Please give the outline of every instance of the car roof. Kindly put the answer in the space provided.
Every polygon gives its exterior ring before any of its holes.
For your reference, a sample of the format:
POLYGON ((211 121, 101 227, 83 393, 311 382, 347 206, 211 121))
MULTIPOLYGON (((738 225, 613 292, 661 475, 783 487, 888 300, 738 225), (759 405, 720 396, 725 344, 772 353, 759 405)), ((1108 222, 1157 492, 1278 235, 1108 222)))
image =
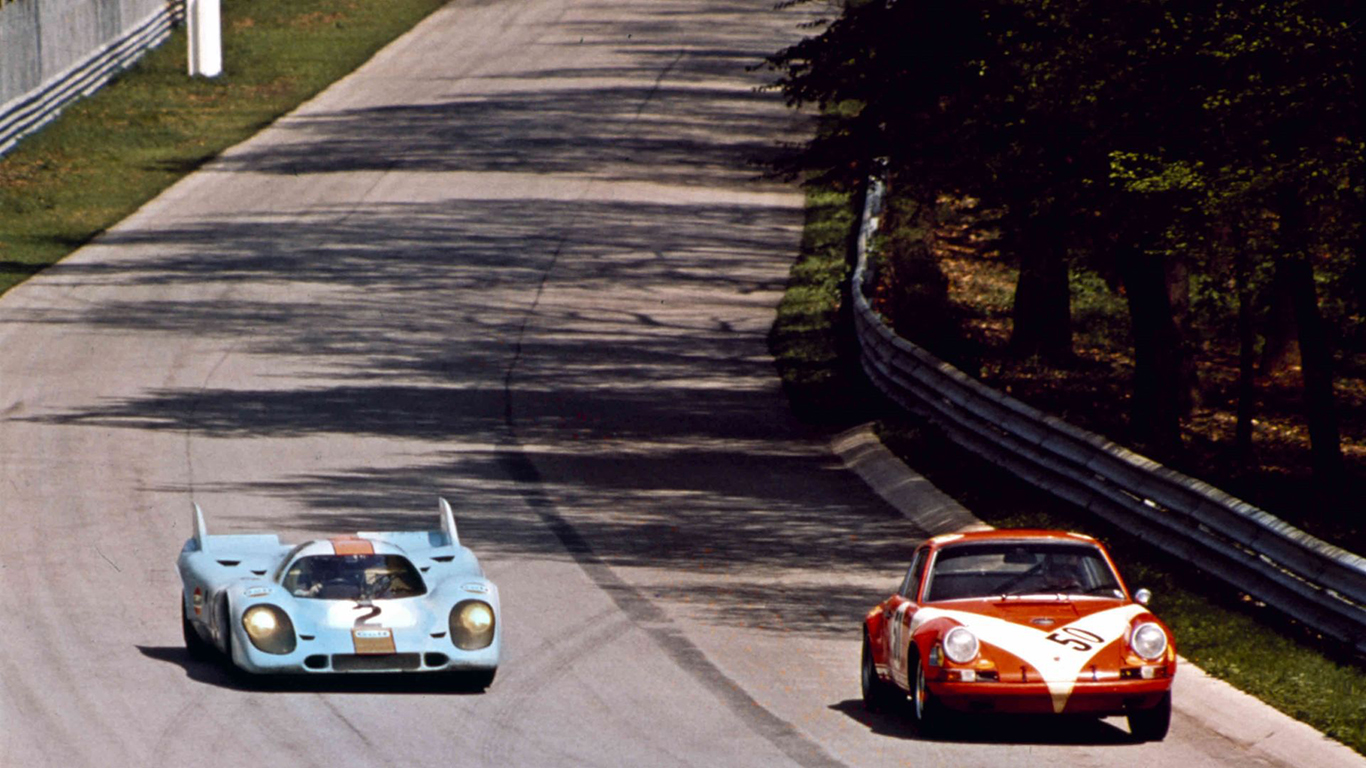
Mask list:
POLYGON ((364 539, 354 536, 347 536, 328 539, 310 541, 300 545, 290 554, 290 560, 306 556, 335 556, 349 554, 406 555, 403 549, 389 542, 364 539))
POLYGON ((1003 541, 1047 541, 1083 543, 1099 545, 1097 540, 1087 535, 1063 530, 1039 529, 992 529, 949 534, 934 537, 928 540, 929 544, 936 549, 944 546, 961 543, 1003 541))

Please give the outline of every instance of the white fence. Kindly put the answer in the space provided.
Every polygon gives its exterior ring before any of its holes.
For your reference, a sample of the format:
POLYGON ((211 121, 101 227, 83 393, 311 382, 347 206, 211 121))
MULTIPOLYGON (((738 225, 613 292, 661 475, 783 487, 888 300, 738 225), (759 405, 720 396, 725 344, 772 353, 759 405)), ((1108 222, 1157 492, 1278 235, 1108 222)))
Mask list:
POLYGON ((953 440, 1042 489, 1089 510, 1191 562, 1195 566, 1323 634, 1366 652, 1366 559, 1326 543, 1249 504, 993 390, 896 335, 870 305, 863 290, 868 276, 868 242, 878 226, 883 194, 882 182, 873 180, 868 193, 859 240, 858 264, 852 280, 855 322, 863 367, 875 385, 900 406, 936 422, 953 440))
POLYGON ((184 0, 11 0, 0 4, 0 155, 9 150, 21 137, 37 129, 57 115, 70 102, 94 91, 148 50, 165 40, 184 14, 184 0))

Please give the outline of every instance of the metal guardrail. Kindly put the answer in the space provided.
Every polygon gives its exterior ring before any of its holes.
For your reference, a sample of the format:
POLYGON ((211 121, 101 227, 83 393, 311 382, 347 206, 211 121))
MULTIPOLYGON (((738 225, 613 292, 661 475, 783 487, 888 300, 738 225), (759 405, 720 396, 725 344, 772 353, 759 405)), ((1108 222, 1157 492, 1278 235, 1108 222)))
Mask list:
POLYGON ((51 13, 55 17, 46 21, 42 2, 5 4, 0 20, 0 40, 6 43, 0 65, 13 71, 4 74, 4 93, 22 93, 0 105, 0 156, 14 146, 21 138, 41 128, 70 103, 97 90, 119 72, 132 65, 143 54, 168 38, 174 25, 184 20, 184 0, 142 0, 136 3, 107 0, 103 2, 69 3, 51 13), (47 70, 62 66, 60 56, 47 48, 80 53, 80 59, 49 76, 47 70), (153 10, 124 28, 109 25, 109 20, 117 21, 124 12, 145 12, 149 6, 153 10), (98 29, 108 35, 109 39, 84 40, 67 28, 98 29))
POLYGON ((880 220, 884 190, 881 180, 871 180, 858 240, 858 262, 851 284, 856 330, 863 368, 877 387, 901 407, 934 421, 956 442, 1040 488, 1153 541, 1241 591, 1317 631, 1366 653, 1366 559, 1320 540, 1243 501, 990 388, 895 334, 874 310, 862 290, 869 274, 868 247, 880 220))

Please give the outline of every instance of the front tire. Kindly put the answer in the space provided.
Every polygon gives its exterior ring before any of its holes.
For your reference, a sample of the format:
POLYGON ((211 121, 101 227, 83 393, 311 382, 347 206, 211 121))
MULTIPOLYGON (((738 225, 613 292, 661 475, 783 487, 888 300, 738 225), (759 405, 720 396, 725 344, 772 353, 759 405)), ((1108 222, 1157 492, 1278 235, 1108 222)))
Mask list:
POLYGON ((1160 741, 1165 738, 1169 730, 1171 714, 1171 695, 1169 690, 1162 697, 1156 706, 1146 709, 1132 711, 1127 715, 1131 734, 1137 741, 1160 741))
POLYGON ((912 642, 907 652, 907 659, 916 658, 916 663, 912 691, 913 713, 919 735, 924 736, 933 736, 942 731, 945 723, 946 717, 942 706, 928 688, 923 660, 921 659, 916 646, 912 642))
POLYGON ((233 635, 230 614, 227 597, 223 596, 218 603, 217 615, 218 629, 221 636, 223 657, 228 669, 233 670, 237 669, 233 656, 233 635))
POLYGON ((872 712, 883 712, 892 708, 904 695, 900 689, 878 677, 869 638, 865 634, 862 645, 860 676, 861 680, 862 698, 866 709, 872 712))
POLYGON ((490 687, 496 675, 497 669, 496 667, 492 669, 466 672, 462 674, 462 684, 468 689, 475 692, 482 692, 490 687))

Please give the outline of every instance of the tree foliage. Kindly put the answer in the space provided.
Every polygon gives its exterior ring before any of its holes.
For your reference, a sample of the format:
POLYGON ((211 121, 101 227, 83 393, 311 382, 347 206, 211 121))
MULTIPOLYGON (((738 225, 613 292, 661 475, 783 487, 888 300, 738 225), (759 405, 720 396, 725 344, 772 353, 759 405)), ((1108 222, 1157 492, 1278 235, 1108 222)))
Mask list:
MULTIPOLYGON (((898 195, 929 202, 946 195, 977 197, 984 209, 1000 211, 1001 242, 1020 267, 1013 334, 1020 353, 1064 360, 1070 351, 1068 272, 1087 269, 1105 276, 1129 300, 1136 364, 1131 420, 1136 440, 1162 455, 1180 452, 1179 420, 1190 406, 1194 380, 1192 351, 1210 334, 1227 336, 1249 362, 1288 339, 1299 342, 1316 467, 1328 477, 1341 468, 1333 408, 1333 350, 1361 343, 1366 271, 1360 252, 1362 203, 1361 4, 1358 0, 955 0, 851 0, 817 33, 768 59, 789 102, 819 106, 823 126, 806 148, 804 161, 834 184, 855 185, 876 157, 887 158, 898 195)), ((1251 397, 1252 365, 1246 364, 1243 398, 1251 397)))

